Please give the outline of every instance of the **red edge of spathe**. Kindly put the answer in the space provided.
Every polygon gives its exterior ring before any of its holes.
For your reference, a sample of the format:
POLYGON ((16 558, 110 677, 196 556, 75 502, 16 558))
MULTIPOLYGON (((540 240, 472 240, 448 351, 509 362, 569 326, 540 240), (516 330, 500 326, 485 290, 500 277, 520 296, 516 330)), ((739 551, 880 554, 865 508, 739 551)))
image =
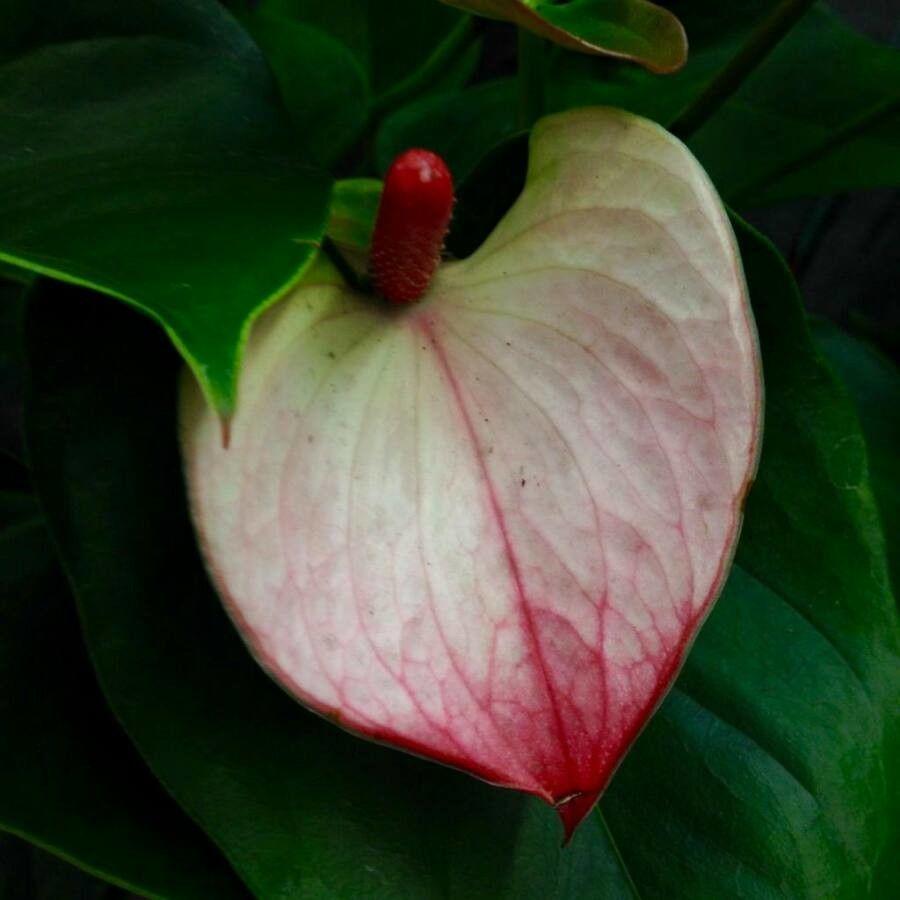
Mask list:
MULTIPOLYGON (((629 729, 623 732, 616 744, 615 763, 602 772, 597 784, 564 798, 554 797, 536 786, 512 783, 502 772, 473 764, 471 760, 458 755, 436 752, 433 748, 405 737, 388 728, 375 727, 361 720, 354 720, 338 709, 321 705, 300 688, 289 674, 253 641, 253 633, 219 574, 211 565, 207 539, 197 516, 191 516, 205 568, 226 612, 251 655, 277 686, 307 709, 353 735, 462 772, 494 786, 516 790, 537 797, 555 808, 564 830, 563 844, 568 844, 578 826, 594 807, 632 745, 671 689, 692 645, 723 587, 737 548, 743 520, 743 508, 758 466, 763 406, 760 373, 757 354, 754 363, 758 419, 749 453, 750 460, 742 489, 733 500, 732 537, 721 556, 714 581, 700 608, 683 630, 682 641, 669 653, 669 660, 651 695, 629 729)), ((189 470, 193 463, 186 459, 185 469, 188 500, 192 513, 199 506, 191 485, 196 482, 189 470)), ((744 303, 745 314, 752 339, 757 340, 752 318, 747 315, 748 303, 744 303)), ((185 442, 184 430, 180 427, 182 447, 185 442)), ((747 298, 745 281, 743 297, 747 298)))

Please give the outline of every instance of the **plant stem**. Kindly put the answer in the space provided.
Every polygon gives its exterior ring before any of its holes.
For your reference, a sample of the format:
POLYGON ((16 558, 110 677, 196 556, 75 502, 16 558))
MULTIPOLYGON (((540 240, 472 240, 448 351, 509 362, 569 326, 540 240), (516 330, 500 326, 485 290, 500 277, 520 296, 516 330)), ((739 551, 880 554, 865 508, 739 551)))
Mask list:
POLYGON ((517 61, 518 95, 518 124, 521 129, 530 129, 543 113, 544 105, 544 81, 545 45, 543 39, 521 27, 518 31, 518 57, 517 61))
POLYGON ((422 65, 408 77, 379 96, 373 103, 371 113, 372 120, 377 120, 392 109, 404 104, 426 92, 434 85, 450 66, 468 47, 477 37, 475 16, 465 16, 449 33, 422 65))
POLYGON ((682 139, 688 138, 697 130, 727 101, 813 4, 816 0, 782 0, 758 26, 738 53, 719 73, 696 100, 682 112, 670 126, 670 131, 682 139))

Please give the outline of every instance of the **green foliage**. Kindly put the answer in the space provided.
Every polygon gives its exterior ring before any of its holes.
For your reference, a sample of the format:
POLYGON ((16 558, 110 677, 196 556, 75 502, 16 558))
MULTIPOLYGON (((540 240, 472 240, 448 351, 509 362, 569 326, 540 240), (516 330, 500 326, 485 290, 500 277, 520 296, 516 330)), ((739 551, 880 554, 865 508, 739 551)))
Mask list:
POLYGON ((789 271, 770 245, 738 221, 738 232, 762 346, 767 394, 765 441, 757 482, 750 496, 735 566, 725 590, 698 639, 678 683, 621 768, 603 804, 627 862, 647 877, 647 891, 654 896, 839 897, 892 896, 888 886, 898 819, 900 741, 896 712, 900 698, 900 629, 888 579, 881 531, 867 477, 865 448, 855 414, 843 390, 813 345, 789 271))
POLYGON ((21 44, 0 65, 0 201, 5 211, 0 224, 0 258, 30 270, 99 289, 133 304, 160 322, 193 367, 211 401, 226 413, 231 406, 240 350, 253 316, 302 273, 325 226, 329 182, 304 166, 264 60, 248 36, 211 0, 135 0, 127 17, 113 0, 71 4, 55 0, 28 7, 32 19, 21 44))
POLYGON ((647 0, 555 0, 443 0, 451 5, 493 18, 505 19, 571 50, 632 60, 656 72, 671 72, 683 66, 687 55, 687 40, 681 23, 668 9, 647 0))
POLYGON ((300 708, 267 679, 240 642, 205 578, 185 506, 175 429, 175 360, 159 337, 136 318, 71 288, 55 287, 34 299, 30 324, 33 379, 28 434, 42 500, 76 591, 86 639, 112 708, 156 774, 186 810, 212 836, 257 897, 361 897, 580 897, 583 884, 606 882, 615 863, 598 822, 589 823, 563 852, 555 813, 540 802, 489 787, 459 773, 359 741, 300 708), (69 436, 64 444, 54 438, 61 426, 69 436))
POLYGON ((438 94, 402 108, 385 120, 378 133, 375 148, 376 169, 383 174, 392 161, 405 147, 416 146, 435 148, 448 163, 456 182, 463 182, 488 151, 518 130, 515 84, 510 78, 479 85, 462 91, 438 94))
POLYGON ((331 212, 326 231, 326 235, 357 277, 365 277, 367 273, 370 248, 376 215, 381 196, 382 184, 380 180, 372 178, 361 178, 337 181, 332 195, 331 212))
MULTIPOLYGON (((350 50, 365 75, 367 86, 374 101, 379 104, 409 78, 413 80, 434 53, 464 25, 466 17, 435 2, 423 3, 418 0, 344 0, 338 4, 331 0, 235 0, 234 7, 240 17, 255 31, 255 23, 261 18, 271 18, 283 23, 297 23, 321 30, 350 50)), ((451 84, 469 77, 476 61, 464 55, 454 59, 445 83, 451 84)), ((284 44, 293 44, 297 56, 303 56, 304 44, 285 35, 284 44)))
POLYGON ((852 31, 825 7, 818 7, 800 22, 735 94, 690 140, 690 146, 704 163, 722 194, 741 202, 765 203, 782 198, 900 184, 900 51, 880 45, 852 31))
POLYGON ((335 38, 296 19, 261 11, 243 20, 254 39, 264 52, 277 80, 282 98, 295 128, 298 144, 310 159, 325 167, 337 162, 359 135, 367 119, 369 103, 369 88, 366 74, 354 54, 335 38))
MULTIPOLYGON (((150 897, 372 898, 893 897, 898 895, 900 645, 894 589, 900 586, 899 374, 893 364, 868 345, 822 322, 807 328, 792 276, 769 243, 736 219, 763 352, 767 394, 766 439, 735 568, 677 683, 622 765, 593 819, 562 849, 553 811, 446 769, 355 740, 296 706, 264 676, 241 644, 207 582, 187 516, 174 422, 179 349, 221 414, 231 412, 242 347, 255 316, 302 276, 324 238, 362 278, 380 187, 373 178, 409 145, 425 145, 445 155, 461 188, 449 248, 459 256, 476 248, 522 186, 521 82, 505 76, 472 84, 482 45, 478 20, 433 0, 130 0, 0 0, 0 367, 17 377, 22 364, 13 334, 30 284, 28 437, 41 512, 24 469, 0 454, 0 826, 116 884, 150 897), (119 304, 140 309, 169 335, 119 304)), ((900 183, 900 53, 855 33, 820 4, 780 37, 807 3, 675 0, 665 6, 686 26, 692 54, 679 73, 662 77, 620 61, 544 46, 540 104, 549 111, 597 103, 623 107, 679 130, 725 196, 742 208, 791 197, 900 183)), ((635 51, 634 36, 601 20, 592 40, 619 55, 674 61, 678 41, 635 51)), ((575 19, 597 3, 537 4, 547 21, 578 35, 575 19)), ((458 3, 490 13, 502 4, 458 3)))
MULTIPOLYGON (((749 206, 790 196, 830 193, 851 188, 888 186, 900 183, 900 52, 857 35, 824 8, 817 8, 802 19, 787 38, 760 61, 739 86, 688 138, 688 144, 709 171, 722 196, 749 206)), ((623 107, 671 127, 689 113, 721 75, 727 64, 754 33, 749 21, 743 27, 709 34, 697 43, 685 70, 664 79, 634 68, 556 51, 550 61, 546 97, 548 112, 593 104, 623 107)), ((385 120, 378 137, 378 162, 381 167, 403 146, 422 142, 442 153, 462 179, 492 147, 519 130, 515 114, 517 86, 510 78, 414 103, 385 120)))
POLYGON ((900 372, 891 360, 866 341, 846 333, 824 320, 816 320, 812 327, 821 349, 845 383, 856 405, 866 442, 872 486, 882 519, 895 596, 900 596, 900 483, 900 372))
POLYGON ((8 487, 22 483, 11 462, 3 462, 0 472, 0 713, 0 827, 53 851, 109 881, 151 897, 191 898, 244 896, 236 879, 211 845, 153 779, 105 706, 83 647, 71 595, 58 566, 35 499, 25 491, 8 487))
POLYGON ((481 785, 463 776, 356 741, 291 704, 257 669, 234 635, 203 577, 183 505, 174 430, 174 363, 152 331, 103 302, 46 291, 34 305, 31 324, 34 383, 28 430, 41 494, 77 592, 87 638, 113 708, 162 781, 212 836, 258 896, 560 896, 582 897, 583 884, 604 885, 598 896, 628 896, 629 877, 642 893, 691 897, 712 884, 721 895, 738 876, 744 896, 765 897, 784 884, 794 896, 864 896, 895 819, 897 736, 887 728, 897 704, 897 625, 874 507, 866 481, 863 441, 847 398, 811 343, 791 278, 768 243, 741 226, 742 245, 760 328, 769 394, 767 443, 735 571, 675 690, 626 760, 601 806, 627 869, 623 871, 599 819, 562 852, 552 813, 540 805, 481 785), (829 703, 818 703, 822 683, 829 684, 829 703), (65 445, 54 439, 61 426, 69 436, 65 445))

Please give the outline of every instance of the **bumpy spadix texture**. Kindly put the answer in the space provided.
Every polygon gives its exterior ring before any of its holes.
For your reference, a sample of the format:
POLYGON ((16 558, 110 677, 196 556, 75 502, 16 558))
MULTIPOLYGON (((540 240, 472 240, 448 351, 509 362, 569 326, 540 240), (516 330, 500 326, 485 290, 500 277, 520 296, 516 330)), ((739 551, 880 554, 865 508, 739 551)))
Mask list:
POLYGON ((375 286, 381 295, 395 302, 410 302, 423 297, 439 264, 454 202, 454 191, 451 173, 442 159, 432 152, 421 149, 411 149, 399 155, 387 171, 375 225, 371 251, 371 269, 375 286))
POLYGON ((534 130, 527 189, 474 256, 442 266, 421 303, 387 311, 347 289, 323 265, 258 324, 248 349, 230 447, 223 450, 218 421, 192 383, 186 384, 182 408, 184 451, 194 514, 211 575, 238 628, 262 665, 298 699, 355 731, 554 802, 570 831, 590 807, 671 681, 726 575, 757 453, 760 401, 757 349, 740 265, 727 219, 703 172, 683 145, 651 123, 612 110, 584 110, 543 119, 534 130))

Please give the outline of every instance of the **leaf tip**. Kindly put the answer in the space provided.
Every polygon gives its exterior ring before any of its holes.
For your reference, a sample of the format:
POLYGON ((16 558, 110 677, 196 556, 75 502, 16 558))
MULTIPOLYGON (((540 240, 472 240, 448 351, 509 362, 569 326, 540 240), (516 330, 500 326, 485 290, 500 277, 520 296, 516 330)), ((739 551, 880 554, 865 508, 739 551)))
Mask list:
POLYGON ((226 450, 229 448, 231 439, 231 426, 232 418, 230 413, 220 413, 219 418, 222 450, 226 450))

